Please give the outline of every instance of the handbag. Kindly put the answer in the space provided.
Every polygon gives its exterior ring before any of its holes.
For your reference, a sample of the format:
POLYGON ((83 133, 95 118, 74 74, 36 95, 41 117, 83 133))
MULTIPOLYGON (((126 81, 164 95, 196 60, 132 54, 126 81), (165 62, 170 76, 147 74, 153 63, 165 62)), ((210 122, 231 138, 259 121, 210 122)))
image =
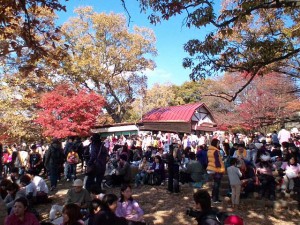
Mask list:
POLYGON ((96 161, 99 157, 102 151, 102 150, 104 143, 102 143, 102 144, 96 158, 93 163, 94 164, 88 165, 87 164, 86 174, 91 175, 95 173, 96 171, 96 161))

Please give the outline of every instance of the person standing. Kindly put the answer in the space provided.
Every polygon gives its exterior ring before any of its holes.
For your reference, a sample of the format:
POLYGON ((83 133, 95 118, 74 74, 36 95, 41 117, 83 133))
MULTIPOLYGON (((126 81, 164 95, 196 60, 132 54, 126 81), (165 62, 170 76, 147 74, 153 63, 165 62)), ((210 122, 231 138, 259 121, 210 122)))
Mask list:
POLYGON ((94 171, 90 171, 87 175, 86 185, 85 186, 88 191, 91 187, 95 182, 96 179, 96 185, 101 188, 101 184, 105 173, 106 167, 106 161, 108 153, 108 151, 104 144, 106 143, 102 142, 99 134, 94 134, 91 139, 92 143, 91 144, 91 155, 89 160, 87 164, 88 168, 94 166, 94 171))
POLYGON ((237 163, 237 159, 235 158, 231 158, 230 162, 230 166, 227 168, 227 172, 229 179, 230 184, 232 192, 231 196, 232 204, 232 208, 234 208, 238 206, 239 205, 241 186, 241 182, 240 178, 242 175, 241 171, 236 167, 237 163))
POLYGON ((212 139, 211 144, 208 148, 207 157, 208 155, 208 163, 207 170, 209 174, 211 174, 213 181, 212 199, 214 203, 219 203, 221 202, 219 198, 219 191, 221 183, 221 180, 225 171, 224 162, 223 164, 222 158, 220 154, 220 141, 217 139, 212 139))
POLYGON ((41 172, 42 166, 43 160, 42 162, 42 157, 38 151, 37 152, 37 147, 34 143, 31 147, 32 152, 30 153, 29 158, 29 171, 30 171, 36 175, 37 175, 41 172))
POLYGON ((49 189, 52 191, 56 188, 57 184, 57 181, 59 177, 60 171, 61 166, 64 160, 63 150, 62 149, 60 141, 56 138, 54 138, 48 150, 45 155, 45 166, 47 169, 49 173, 50 177, 51 188, 49 189))
POLYGON ((278 136, 279 142, 282 146, 282 142, 283 144, 284 142, 289 143, 289 139, 291 138, 291 135, 289 131, 284 128, 286 127, 282 126, 280 131, 278 132, 278 136))

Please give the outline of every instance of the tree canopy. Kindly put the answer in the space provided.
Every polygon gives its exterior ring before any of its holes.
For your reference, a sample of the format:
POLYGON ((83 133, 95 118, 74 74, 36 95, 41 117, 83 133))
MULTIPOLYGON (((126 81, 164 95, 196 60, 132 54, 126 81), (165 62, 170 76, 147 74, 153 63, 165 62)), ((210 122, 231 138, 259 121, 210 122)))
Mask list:
POLYGON ((0 21, 0 69, 5 72, 10 71, 16 72, 17 71, 21 72, 25 75, 37 68, 37 62, 42 59, 53 59, 52 64, 58 65, 61 58, 64 57, 64 49, 59 48, 55 45, 60 38, 60 28, 54 24, 55 15, 55 11, 67 10, 58 0, 29 0, 31 1, 0 0, 0 7, 1 12, 0 21))
POLYGON ((43 129, 43 136, 49 137, 64 138, 70 136, 89 136, 91 127, 95 125, 97 118, 100 114, 102 108, 105 104, 105 100, 100 96, 93 92, 89 92, 84 89, 78 91, 66 84, 58 85, 53 91, 44 94, 39 103, 40 109, 37 114, 36 123, 41 125, 43 129))
POLYGON ((182 22, 188 27, 194 26, 200 29, 205 26, 211 25, 214 29, 205 36, 204 40, 194 39, 187 42, 184 47, 185 51, 191 55, 183 60, 183 67, 192 69, 190 76, 192 80, 196 80, 210 76, 217 75, 226 72, 238 72, 244 74, 244 82, 238 90, 234 93, 223 93, 218 96, 233 102, 237 97, 256 76, 262 76, 273 71, 284 73, 299 78, 299 70, 300 66, 298 58, 300 50, 299 39, 300 35, 299 20, 300 5, 298 1, 283 1, 273 0, 263 1, 241 0, 224 0, 220 11, 216 5, 220 1, 176 0, 139 0, 142 10, 146 11, 151 9, 152 11, 149 17, 152 23, 157 23, 179 14, 186 14, 186 19, 182 22))
POLYGON ((137 96, 141 95, 145 91, 147 78, 143 73, 147 69, 152 69, 156 66, 154 62, 150 57, 156 55, 155 41, 155 37, 152 31, 148 29, 139 27, 134 27, 132 32, 128 29, 125 17, 119 14, 112 13, 108 14, 94 12, 91 7, 86 7, 75 10, 78 16, 71 19, 61 27, 64 35, 64 44, 69 46, 68 57, 62 61, 64 71, 63 75, 102 95, 106 100, 105 109, 116 122, 121 122, 124 116, 137 96))

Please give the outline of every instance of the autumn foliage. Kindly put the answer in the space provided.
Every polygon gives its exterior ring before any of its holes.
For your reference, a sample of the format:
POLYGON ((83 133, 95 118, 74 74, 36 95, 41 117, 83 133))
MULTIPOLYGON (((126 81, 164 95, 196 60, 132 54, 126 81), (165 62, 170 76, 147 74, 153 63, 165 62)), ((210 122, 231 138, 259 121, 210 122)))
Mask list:
POLYGON ((102 108, 105 104, 105 101, 103 97, 93 92, 89 92, 84 89, 78 91, 64 84, 57 87, 52 91, 44 94, 41 99, 39 105, 41 108, 35 121, 43 127, 43 136, 62 138, 69 136, 85 136, 89 134, 91 126, 93 126, 102 108))

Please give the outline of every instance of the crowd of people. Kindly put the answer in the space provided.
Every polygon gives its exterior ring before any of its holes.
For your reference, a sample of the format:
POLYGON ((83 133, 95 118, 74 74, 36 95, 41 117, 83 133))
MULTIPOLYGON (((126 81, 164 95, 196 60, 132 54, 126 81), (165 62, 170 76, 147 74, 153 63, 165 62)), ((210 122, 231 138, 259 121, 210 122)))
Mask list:
MULTIPOLYGON (((64 205, 53 204, 49 213, 50 223, 67 225, 86 224, 145 224, 143 217, 143 211, 139 204, 132 198, 132 187, 139 188, 143 185, 163 185, 172 178, 175 192, 180 191, 180 186, 187 184, 200 189, 206 181, 212 181, 211 200, 215 205, 222 201, 220 187, 224 174, 228 174, 230 186, 228 192, 232 200, 231 208, 239 208, 240 198, 246 198, 254 192, 258 192, 258 198, 263 199, 276 200, 276 192, 293 194, 296 201, 300 202, 300 151, 300 133, 294 131, 290 132, 283 127, 279 132, 275 131, 265 135, 258 132, 246 135, 223 132, 208 133, 200 135, 161 133, 146 133, 129 137, 121 136, 110 136, 102 140, 99 134, 95 134, 90 138, 83 141, 78 137, 70 137, 64 143, 55 137, 49 145, 45 144, 35 143, 28 145, 24 143, 20 145, 15 144, 0 146, 1 161, 0 168, 1 181, 0 186, 1 201, 6 208, 7 217, 4 225, 16 224, 37 225, 39 216, 35 208, 36 204, 49 202, 49 194, 58 188, 57 184, 61 179, 71 183, 64 205), (120 187, 120 197, 112 194, 103 194, 104 190, 108 193, 111 187, 120 187), (80 175, 84 179, 77 179, 80 175), (48 178, 50 186, 47 185, 48 178)), ((195 202, 199 198, 195 195, 195 202)))

